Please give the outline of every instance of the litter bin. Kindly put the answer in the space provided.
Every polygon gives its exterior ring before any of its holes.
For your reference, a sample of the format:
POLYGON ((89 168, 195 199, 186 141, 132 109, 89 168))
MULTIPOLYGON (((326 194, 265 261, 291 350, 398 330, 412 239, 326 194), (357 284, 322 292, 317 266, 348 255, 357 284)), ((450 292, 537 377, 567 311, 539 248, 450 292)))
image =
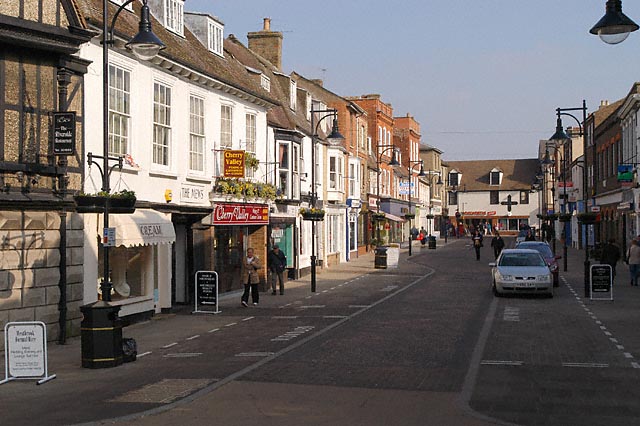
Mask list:
POLYGON ((436 249, 436 237, 434 236, 429 236, 428 239, 428 248, 431 249, 436 249))
POLYGON ((84 317, 81 323, 81 345, 82 367, 95 369, 102 368, 110 368, 123 364, 122 329, 122 320, 117 316, 121 306, 113 306, 101 301, 92 304, 79 307, 84 317))
POLYGON ((375 248, 375 254, 374 267, 378 269, 387 269, 387 247, 385 246, 379 247, 381 246, 375 248))

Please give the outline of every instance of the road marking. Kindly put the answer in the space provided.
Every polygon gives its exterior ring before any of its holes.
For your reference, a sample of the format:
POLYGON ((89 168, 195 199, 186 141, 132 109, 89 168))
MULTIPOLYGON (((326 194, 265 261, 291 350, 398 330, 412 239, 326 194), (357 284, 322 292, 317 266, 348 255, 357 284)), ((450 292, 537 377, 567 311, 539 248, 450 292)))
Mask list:
POLYGON ((207 332, 208 333, 213 333, 220 330, 219 328, 214 328, 216 329, 212 329, 207 332))
POLYGON ((612 333, 608 332, 609 331, 604 331, 604 334, 608 336, 612 336, 612 333))
POLYGON ((622 350, 624 350, 624 346, 622 345, 616 345, 617 349, 622 350))
POLYGON ((640 364, 639 364, 636 362, 632 362, 631 364, 634 369, 636 369, 640 368, 640 364))
POLYGON ((151 354, 152 352, 150 351, 148 351, 137 355, 137 358, 143 357, 151 354))
POLYGON ((309 299, 313 297, 314 296, 309 296, 305 297, 305 299, 309 299))
POLYGON ((601 325, 600 328, 602 330, 606 330, 607 329, 606 326, 601 325))
POLYGON ((337 315, 333 315, 331 316, 323 316, 323 319, 340 319, 347 318, 347 316, 337 315))
POLYGON ((504 310, 503 315, 503 320, 506 321, 513 322, 517 322, 521 321, 519 316, 520 310, 519 308, 507 306, 504 310))
POLYGON ((292 331, 287 332, 281 335, 270 340, 272 341, 286 341, 291 340, 300 336, 314 329, 314 326, 298 326, 292 331))
POLYGON ((394 290, 398 288, 398 286, 396 285, 390 285, 380 290, 380 291, 385 292, 389 292, 394 290))
POLYGON ((225 325, 225 327, 229 327, 233 326, 237 324, 235 321, 234 323, 230 323, 225 325))
POLYGON ((618 340, 615 338, 610 338, 610 341, 614 343, 618 343, 618 340))
POLYGON ((299 317, 297 316, 273 316, 270 318, 275 319, 295 319, 299 317))
POLYGON ((605 368, 609 367, 609 364, 603 363, 571 363, 565 362, 567 363, 562 363, 562 366, 565 367, 586 368, 605 368))
POLYGON ((193 336, 192 336, 188 338, 184 339, 188 341, 196 339, 200 337, 200 335, 195 335, 193 336))
POLYGON ((625 358, 626 358, 630 359, 634 357, 633 356, 631 353, 625 352, 624 354, 625 358))
POLYGON ((349 305, 348 308, 361 309, 369 308, 372 306, 370 305, 349 305))
POLYGON ((483 365, 497 365, 518 366, 522 366, 524 363, 521 361, 512 361, 492 360, 482 360, 480 364, 483 365))
POLYGON ((243 323, 245 321, 248 321, 253 319, 256 318, 252 316, 250 317, 249 317, 242 319, 243 323))
POLYGON ((323 290, 322 293, 326 293, 330 290, 323 290))
POLYGON ((175 342, 161 347, 164 349, 166 349, 177 345, 179 343, 175 342))
POLYGON ((272 352, 245 352, 234 355, 237 357, 268 357, 274 355, 274 353, 272 352))
POLYGON ((321 309, 326 307, 326 305, 306 305, 298 307, 298 309, 321 309))
POLYGON ((168 358, 180 358, 197 357, 202 355, 204 353, 170 353, 172 354, 167 354, 163 355, 163 357, 168 358))
POLYGON ((601 325, 602 323, 602 322, 598 320, 594 322, 598 325, 601 325))

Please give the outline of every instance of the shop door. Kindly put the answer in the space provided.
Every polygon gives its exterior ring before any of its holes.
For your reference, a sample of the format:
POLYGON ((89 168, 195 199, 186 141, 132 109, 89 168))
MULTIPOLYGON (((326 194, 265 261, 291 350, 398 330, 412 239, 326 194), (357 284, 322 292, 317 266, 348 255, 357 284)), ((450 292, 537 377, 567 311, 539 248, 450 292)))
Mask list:
POLYGON ((245 227, 237 226, 218 226, 215 230, 214 246, 215 260, 215 270, 218 274, 219 286, 220 293, 240 289, 243 287, 240 281, 240 266, 243 253, 243 245, 245 227))

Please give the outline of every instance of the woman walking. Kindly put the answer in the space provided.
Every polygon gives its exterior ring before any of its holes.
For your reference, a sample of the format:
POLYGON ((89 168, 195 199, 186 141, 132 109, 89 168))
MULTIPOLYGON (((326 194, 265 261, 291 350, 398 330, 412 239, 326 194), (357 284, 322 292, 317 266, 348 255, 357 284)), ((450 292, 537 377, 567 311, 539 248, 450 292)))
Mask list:
POLYGON ((627 250, 627 254, 626 259, 629 266, 630 276, 630 282, 631 286, 638 286, 638 277, 640 273, 640 246, 637 239, 633 238, 631 242, 629 249, 627 250))
POLYGON ((480 250, 483 245, 482 242, 483 238, 482 235, 479 230, 475 230, 472 236, 473 247, 475 251, 476 256, 476 260, 480 261, 480 250))

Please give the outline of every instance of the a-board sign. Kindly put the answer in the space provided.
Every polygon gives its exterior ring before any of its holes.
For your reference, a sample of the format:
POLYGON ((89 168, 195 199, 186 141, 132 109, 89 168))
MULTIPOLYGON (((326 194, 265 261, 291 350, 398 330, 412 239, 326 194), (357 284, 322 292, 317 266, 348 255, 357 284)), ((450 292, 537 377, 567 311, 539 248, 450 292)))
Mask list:
POLYGON ((195 275, 195 313, 219 313, 218 306, 218 274, 214 271, 198 271, 195 275))
POLYGON ((0 384, 19 379, 41 379, 36 383, 41 384, 56 377, 55 375, 48 376, 46 337, 46 328, 44 322, 10 322, 5 325, 5 378, 0 384))
POLYGON ((397 247, 388 247, 386 252, 387 256, 387 268, 391 269, 398 268, 399 262, 399 248, 397 247))
POLYGON ((605 299, 602 297, 598 297, 594 298, 594 293, 599 294, 605 294, 607 300, 613 300, 612 291, 612 287, 613 277, 612 268, 610 265, 602 264, 595 264, 590 266, 590 277, 591 299, 605 299))

